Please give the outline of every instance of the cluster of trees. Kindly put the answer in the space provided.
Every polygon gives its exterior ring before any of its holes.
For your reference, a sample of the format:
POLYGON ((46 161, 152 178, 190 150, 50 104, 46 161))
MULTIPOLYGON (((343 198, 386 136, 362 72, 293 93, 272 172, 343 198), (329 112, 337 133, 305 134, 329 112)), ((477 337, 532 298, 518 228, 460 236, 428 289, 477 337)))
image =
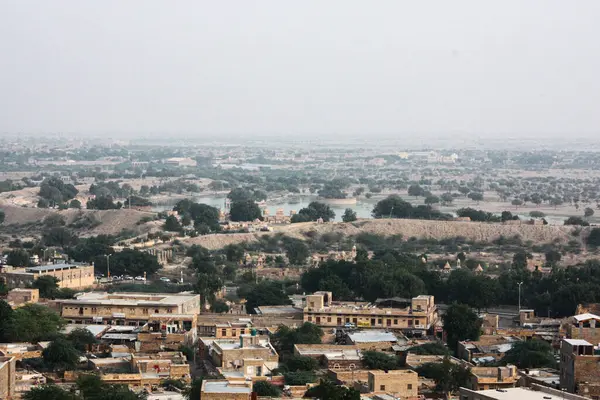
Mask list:
POLYGON ((58 335, 65 323, 57 313, 44 306, 36 304, 28 304, 13 310, 7 302, 0 300, 0 342, 35 342, 47 340, 51 340, 58 335))
POLYGON ((315 221, 321 219, 325 222, 329 222, 335 218, 335 213, 330 206, 321 202, 313 201, 306 207, 299 210, 298 213, 292 216, 291 221, 293 223, 315 221))
POLYGON ((252 314, 256 313, 255 309, 260 306, 277 305, 282 305, 291 304, 289 297, 285 292, 281 282, 268 280, 264 280, 254 284, 241 285, 238 289, 237 296, 246 300, 245 308, 248 313, 252 314))
POLYGON ((48 275, 39 276, 33 283, 32 287, 39 290, 40 297, 50 299, 54 299, 59 298, 63 299, 68 298, 73 298, 76 292, 75 290, 68 288, 59 288, 58 284, 59 280, 56 277, 48 275))
POLYGON ((86 208, 88 209, 103 210, 107 210, 120 209, 124 206, 120 201, 114 202, 112 195, 99 195, 94 198, 87 201, 86 204, 86 208))
MULTIPOLYGON (((589 261, 584 264, 564 269, 555 267, 550 274, 543 274, 538 271, 530 271, 526 267, 529 254, 522 252, 515 253, 511 268, 501 272, 495 277, 475 273, 466 268, 452 271, 447 278, 441 274, 439 268, 422 262, 422 257, 391 251, 376 251, 372 259, 368 260, 359 248, 356 263, 340 261, 329 261, 305 272, 301 278, 301 285, 308 293, 320 290, 332 291, 335 298, 346 300, 362 299, 372 301, 378 298, 395 297, 407 298, 425 293, 433 295, 439 302, 450 303, 457 302, 479 309, 483 309, 499 305, 516 305, 518 301, 519 283, 522 282, 521 293, 521 304, 535 309, 539 315, 546 315, 559 317, 573 315, 578 304, 600 302, 600 294, 595 289, 600 283, 600 261, 589 261)), ((549 254, 548 263, 556 265, 556 254, 549 254)))
POLYGON ((442 213, 428 205, 423 205, 413 206, 396 195, 391 195, 377 203, 372 212, 372 216, 375 218, 397 218, 420 219, 443 220, 451 220, 452 216, 449 214, 442 213))
MULTIPOLYGON (((172 211, 176 211, 181 217, 181 225, 186 226, 193 224, 195 230, 202 234, 220 231, 219 218, 219 211, 217 208, 204 204, 194 202, 188 199, 180 200, 174 207, 172 211)), ((175 219, 178 227, 179 222, 175 219)), ((176 227, 175 225, 170 228, 176 227)))
POLYGON ((65 184, 59 177, 51 177, 44 180, 40 186, 38 207, 43 208, 50 206, 58 206, 72 199, 78 194, 78 191, 73 184, 65 184))

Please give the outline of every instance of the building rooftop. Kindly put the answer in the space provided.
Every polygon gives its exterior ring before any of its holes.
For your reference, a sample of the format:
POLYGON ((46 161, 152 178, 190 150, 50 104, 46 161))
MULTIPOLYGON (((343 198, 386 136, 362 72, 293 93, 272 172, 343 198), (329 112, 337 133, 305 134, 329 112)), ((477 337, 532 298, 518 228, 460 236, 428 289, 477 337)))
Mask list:
MULTIPOLYGON (((510 388, 494 390, 483 390, 474 392, 470 391, 469 392, 476 393, 481 399, 502 400, 558 400, 563 398, 560 391, 544 388, 541 390, 533 390, 528 388, 518 387, 516 388, 510 388)), ((569 395, 568 399, 584 399, 584 397, 567 394, 569 395)), ((462 387, 460 391, 464 390, 462 387)))
POLYGON ((212 381, 208 380, 203 382, 202 388, 201 392, 206 393, 246 393, 250 394, 252 390, 250 385, 244 384, 233 384, 227 381, 212 381))
POLYGON ((111 327, 107 325, 99 325, 97 324, 87 325, 69 324, 64 327, 62 333, 67 335, 76 329, 84 329, 90 332, 96 337, 108 330, 111 327))
POLYGON ((397 342, 398 340, 396 336, 391 332, 384 331, 378 330, 371 330, 369 331, 359 331, 348 333, 348 337, 355 343, 362 343, 385 342, 397 342))
POLYGON ((302 309, 290 305, 288 306, 261 306, 256 308, 257 314, 261 315, 272 314, 289 314, 302 313, 302 309))
POLYGON ((591 319, 600 320, 600 316, 590 313, 585 313, 583 314, 576 315, 573 317, 577 322, 589 320, 591 319))
POLYGON ((51 265, 46 265, 33 267, 29 267, 25 268, 25 271, 31 273, 41 273, 45 272, 58 270, 73 269, 81 267, 86 267, 91 265, 87 264, 49 264, 51 265))
POLYGON ((76 299, 70 300, 63 300, 62 304, 79 304, 84 303, 106 305, 120 305, 124 306, 137 305, 146 305, 150 306, 155 305, 179 305, 200 296, 193 294, 177 294, 155 293, 150 294, 140 293, 118 293, 96 292, 89 292, 78 295, 76 299))
POLYGON ((592 344, 585 340, 581 339, 562 339, 566 342, 573 346, 593 346, 592 344))

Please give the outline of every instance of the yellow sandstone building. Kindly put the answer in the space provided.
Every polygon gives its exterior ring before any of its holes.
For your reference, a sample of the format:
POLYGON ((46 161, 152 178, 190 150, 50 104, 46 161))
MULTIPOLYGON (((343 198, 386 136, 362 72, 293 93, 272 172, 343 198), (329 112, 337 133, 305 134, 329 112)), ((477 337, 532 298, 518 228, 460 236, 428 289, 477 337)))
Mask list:
POLYGON ((348 324, 363 328, 376 328, 395 329, 424 334, 434 325, 438 317, 437 310, 433 296, 422 295, 409 299, 390 299, 383 301, 395 306, 385 307, 370 303, 355 303, 333 302, 332 292, 318 292, 306 296, 303 318, 304 322, 310 322, 320 326, 329 327, 339 327, 348 324))

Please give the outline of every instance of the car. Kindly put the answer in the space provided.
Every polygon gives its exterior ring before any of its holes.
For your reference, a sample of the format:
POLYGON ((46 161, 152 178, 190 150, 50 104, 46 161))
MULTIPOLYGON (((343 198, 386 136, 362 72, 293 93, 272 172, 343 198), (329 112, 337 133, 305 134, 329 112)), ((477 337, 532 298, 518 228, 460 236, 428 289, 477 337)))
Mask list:
POLYGON ((139 281, 145 281, 145 278, 141 276, 136 276, 134 279, 134 280, 139 281))
POLYGON ((169 283, 172 281, 168 278, 166 277, 162 277, 161 276, 160 281, 167 283, 169 283))
POLYGON ((356 327, 354 323, 353 323, 348 322, 344 324, 344 327, 347 328, 354 328, 356 327))
POLYGON ((123 280, 133 280, 134 278, 132 276, 126 275, 124 277, 123 275, 123 280))

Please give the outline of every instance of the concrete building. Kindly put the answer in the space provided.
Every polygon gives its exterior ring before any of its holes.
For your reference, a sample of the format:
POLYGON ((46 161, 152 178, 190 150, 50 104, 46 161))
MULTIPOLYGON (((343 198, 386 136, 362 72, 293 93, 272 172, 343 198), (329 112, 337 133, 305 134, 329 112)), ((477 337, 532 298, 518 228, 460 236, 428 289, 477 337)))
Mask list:
POLYGON ((226 380, 203 380, 201 388, 201 396, 202 400, 248 400, 251 398, 252 388, 252 381, 246 382, 230 382, 226 380))
POLYGON ((304 309, 303 320, 323 327, 339 327, 349 323, 364 328, 381 328, 402 330, 416 334, 425 334, 434 324, 437 320, 438 315, 433 296, 423 295, 418 296, 404 302, 395 302, 399 307, 382 307, 369 303, 345 303, 341 302, 333 303, 332 292, 317 292, 306 296, 306 305, 304 309))
POLYGON ((472 377, 471 378, 471 389, 478 390, 501 389, 516 387, 519 380, 519 377, 517 373, 517 367, 510 365, 505 367, 475 367, 471 368, 472 377))
POLYGON ((475 365, 498 360, 502 358, 506 352, 512 348, 513 343, 520 341, 520 339, 512 336, 488 335, 482 335, 478 341, 463 341, 458 343, 457 352, 457 356, 462 359, 471 362, 475 365))
POLYGON ((564 339, 561 344, 560 359, 560 382, 561 388, 565 389, 570 393, 575 393, 596 399, 600 398, 600 352, 590 343, 582 339, 564 339))
POLYGON ((167 349, 176 350, 181 344, 192 346, 197 340, 197 314, 154 314, 149 316, 148 323, 141 328, 140 332, 137 333, 137 339, 139 351, 146 352, 159 351, 167 349))
POLYGON ((39 302, 39 289, 14 288, 8 292, 6 301, 13 307, 18 307, 26 304, 35 303, 39 302))
POLYGON ((600 343, 600 316, 589 313, 584 313, 572 317, 567 325, 567 337, 573 339, 580 339, 588 341, 592 343, 600 343))
POLYGON ((95 323, 119 325, 142 326, 147 324, 153 314, 174 315, 191 315, 200 313, 200 296, 195 294, 129 293, 88 292, 78 295, 76 299, 58 301, 61 316, 72 323, 95 323))
POLYGON ((404 338, 400 339, 392 332, 381 330, 361 330, 359 331, 355 331, 343 332, 342 343, 356 346, 362 350, 392 351, 393 347, 398 344, 404 344, 408 341, 404 338))
POLYGON ((383 393, 392 395, 403 399, 408 398, 417 398, 418 394, 418 375, 415 371, 409 370, 393 370, 389 371, 377 370, 373 370, 368 372, 368 385, 370 393, 383 393))
POLYGON ((360 350, 357 346, 351 345, 310 344, 296 344, 294 347, 294 354, 302 356, 306 356, 318 360, 320 365, 335 371, 344 371, 342 370, 353 371, 362 368, 362 355, 360 350))
POLYGON ((38 358, 42 356, 42 348, 40 344, 26 343, 0 343, 0 356, 5 357, 13 357, 17 360, 21 360, 31 358, 38 358))
POLYGON ((3 267, 0 277, 4 279, 8 288, 23 288, 33 283, 39 276, 54 276, 59 280, 58 285, 60 288, 81 289, 90 287, 95 284, 94 269, 93 265, 79 264, 51 264, 41 266, 22 268, 3 267))
POLYGON ((197 166, 197 162, 194 160, 190 158, 186 157, 172 157, 174 158, 169 158, 164 161, 165 164, 173 166, 184 167, 193 167, 197 166))
POLYGON ((215 366, 226 370, 235 370, 242 371, 249 376, 265 376, 278 366, 279 359, 279 355, 270 343, 268 336, 256 336, 248 335, 241 335, 238 340, 228 339, 200 338, 199 345, 202 356, 210 359, 215 366))
POLYGON ((0 400, 7 400, 12 398, 15 394, 16 361, 15 357, 0 357, 0 400))
POLYGON ((530 388, 519 387, 513 388, 476 391, 470 389, 464 388, 459 389, 460 394, 459 399, 462 400, 560 400, 586 400, 585 398, 580 396, 563 392, 563 391, 536 385, 534 385, 530 388))

